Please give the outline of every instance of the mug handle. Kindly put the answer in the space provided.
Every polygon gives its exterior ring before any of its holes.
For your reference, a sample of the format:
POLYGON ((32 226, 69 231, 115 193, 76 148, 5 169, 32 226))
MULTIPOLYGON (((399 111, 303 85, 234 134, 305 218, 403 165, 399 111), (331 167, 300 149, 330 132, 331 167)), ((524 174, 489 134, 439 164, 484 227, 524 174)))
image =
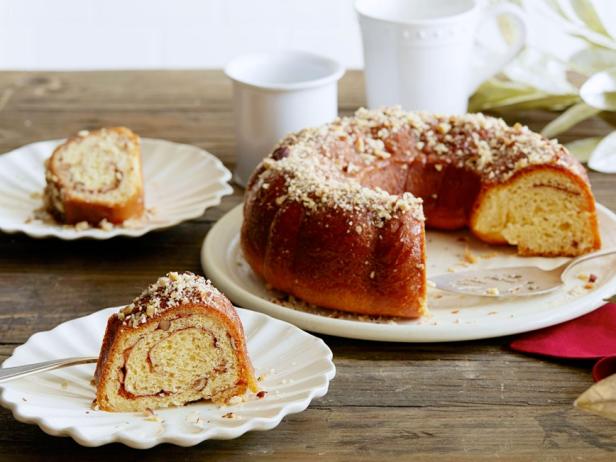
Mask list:
MULTIPOLYGON (((486 9, 483 13, 480 23, 484 23, 491 20, 495 20, 502 15, 506 15, 512 18, 517 32, 515 40, 504 54, 500 55, 493 53, 490 58, 488 63, 475 69, 471 78, 469 89, 469 94, 471 94, 486 80, 496 74, 519 53, 526 43, 527 29, 522 9, 515 5, 510 3, 501 3, 486 9)), ((478 49, 476 44, 475 49, 478 49)))

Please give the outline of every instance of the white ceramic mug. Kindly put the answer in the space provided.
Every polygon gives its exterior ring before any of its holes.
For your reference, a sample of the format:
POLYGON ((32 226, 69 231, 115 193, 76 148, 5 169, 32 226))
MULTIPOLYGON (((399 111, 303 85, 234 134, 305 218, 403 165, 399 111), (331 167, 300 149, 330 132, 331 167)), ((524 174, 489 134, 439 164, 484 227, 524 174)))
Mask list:
POLYGON ((484 9, 478 0, 357 0, 355 7, 358 14, 363 40, 367 102, 370 108, 399 104, 407 110, 422 110, 441 113, 466 113, 469 97, 482 82, 495 74, 514 58, 524 45, 526 37, 526 29, 522 10, 512 4, 503 3, 484 9), (480 25, 505 14, 511 18, 517 30, 514 41, 505 53, 490 56, 485 63, 477 63, 478 57, 485 55, 476 45, 476 34, 480 25))
POLYGON ((328 58, 301 51, 281 51, 277 52, 249 54, 235 59, 226 66, 225 73, 233 82, 233 101, 235 124, 237 164, 234 174, 235 181, 242 186, 245 186, 251 174, 259 162, 271 151, 273 147, 284 135, 307 127, 316 126, 332 121, 337 115, 337 82, 344 72, 343 67, 335 61, 328 58))

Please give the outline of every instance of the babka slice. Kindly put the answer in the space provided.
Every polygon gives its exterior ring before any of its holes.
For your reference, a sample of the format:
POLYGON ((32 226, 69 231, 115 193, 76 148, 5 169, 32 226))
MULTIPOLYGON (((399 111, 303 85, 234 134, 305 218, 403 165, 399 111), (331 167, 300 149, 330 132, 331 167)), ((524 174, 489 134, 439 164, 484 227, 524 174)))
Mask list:
POLYGON ((249 390, 257 391, 257 384, 248 354, 242 325, 239 317, 229 300, 205 279, 188 272, 182 273, 171 272, 150 286, 129 305, 110 317, 95 372, 97 391, 96 403, 100 409, 108 411, 139 411, 180 405, 199 400, 224 402, 249 390))
POLYGON ((46 162, 46 173, 45 204, 48 211, 60 222, 74 224, 84 221, 96 226, 104 220, 118 225, 128 219, 140 216, 144 209, 141 161, 140 138, 128 128, 120 127, 90 131, 82 130, 55 149, 52 155, 46 162))

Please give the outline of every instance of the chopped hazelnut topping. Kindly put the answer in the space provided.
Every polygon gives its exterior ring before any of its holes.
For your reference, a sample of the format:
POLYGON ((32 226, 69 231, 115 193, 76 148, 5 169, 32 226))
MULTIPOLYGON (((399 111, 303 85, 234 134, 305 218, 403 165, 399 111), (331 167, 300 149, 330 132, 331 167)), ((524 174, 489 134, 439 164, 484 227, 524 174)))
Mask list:
MULTIPOLYGON (((207 280, 190 272, 179 273, 171 272, 160 278, 156 282, 145 289, 139 297, 135 298, 131 304, 121 309, 117 316, 124 324, 134 327, 145 323, 149 319, 169 309, 186 303, 197 302, 212 304, 216 304, 221 296, 220 292, 207 280)), ((158 326, 163 328, 165 319, 158 326)))
MULTIPOLYGON (((424 219, 421 199, 414 197, 411 193, 394 194, 366 183, 362 173, 385 167, 393 163, 405 169, 417 158, 426 161, 439 172, 449 165, 475 172, 485 181, 492 184, 505 182, 521 169, 540 164, 550 164, 565 168, 583 176, 583 168, 569 156, 565 148, 553 140, 549 140, 519 124, 510 127, 501 119, 480 114, 439 115, 422 112, 405 112, 399 107, 390 107, 378 110, 358 109, 353 117, 338 118, 330 124, 302 130, 288 135, 278 143, 272 154, 260 164, 252 191, 276 188, 276 195, 272 205, 299 204, 306 215, 328 209, 349 217, 356 216, 367 217, 361 228, 349 223, 345 233, 364 232, 369 225, 380 228, 405 213, 420 221, 424 219), (399 140, 410 140, 406 144, 399 140)), ((469 256, 465 263, 474 263, 477 257, 469 256)))

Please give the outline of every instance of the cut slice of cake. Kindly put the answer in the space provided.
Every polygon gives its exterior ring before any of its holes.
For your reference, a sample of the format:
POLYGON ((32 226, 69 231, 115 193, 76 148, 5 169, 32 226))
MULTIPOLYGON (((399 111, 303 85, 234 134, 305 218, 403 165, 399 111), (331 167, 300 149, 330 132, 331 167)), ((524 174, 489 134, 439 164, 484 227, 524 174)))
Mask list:
POLYGON ((198 400, 225 402, 250 390, 257 391, 257 384, 248 354, 241 320, 230 301, 206 279, 188 272, 182 273, 171 272, 150 286, 129 305, 109 318, 95 374, 97 390, 96 403, 100 409, 108 411, 141 411, 172 406, 179 406, 198 400))
POLYGON ((140 217, 144 210, 140 139, 135 133, 125 127, 116 127, 89 131, 83 130, 56 148, 51 156, 46 162, 46 173, 45 204, 47 209, 58 221, 68 224, 87 222, 95 226, 104 220, 114 224, 119 224, 130 218, 140 217))

